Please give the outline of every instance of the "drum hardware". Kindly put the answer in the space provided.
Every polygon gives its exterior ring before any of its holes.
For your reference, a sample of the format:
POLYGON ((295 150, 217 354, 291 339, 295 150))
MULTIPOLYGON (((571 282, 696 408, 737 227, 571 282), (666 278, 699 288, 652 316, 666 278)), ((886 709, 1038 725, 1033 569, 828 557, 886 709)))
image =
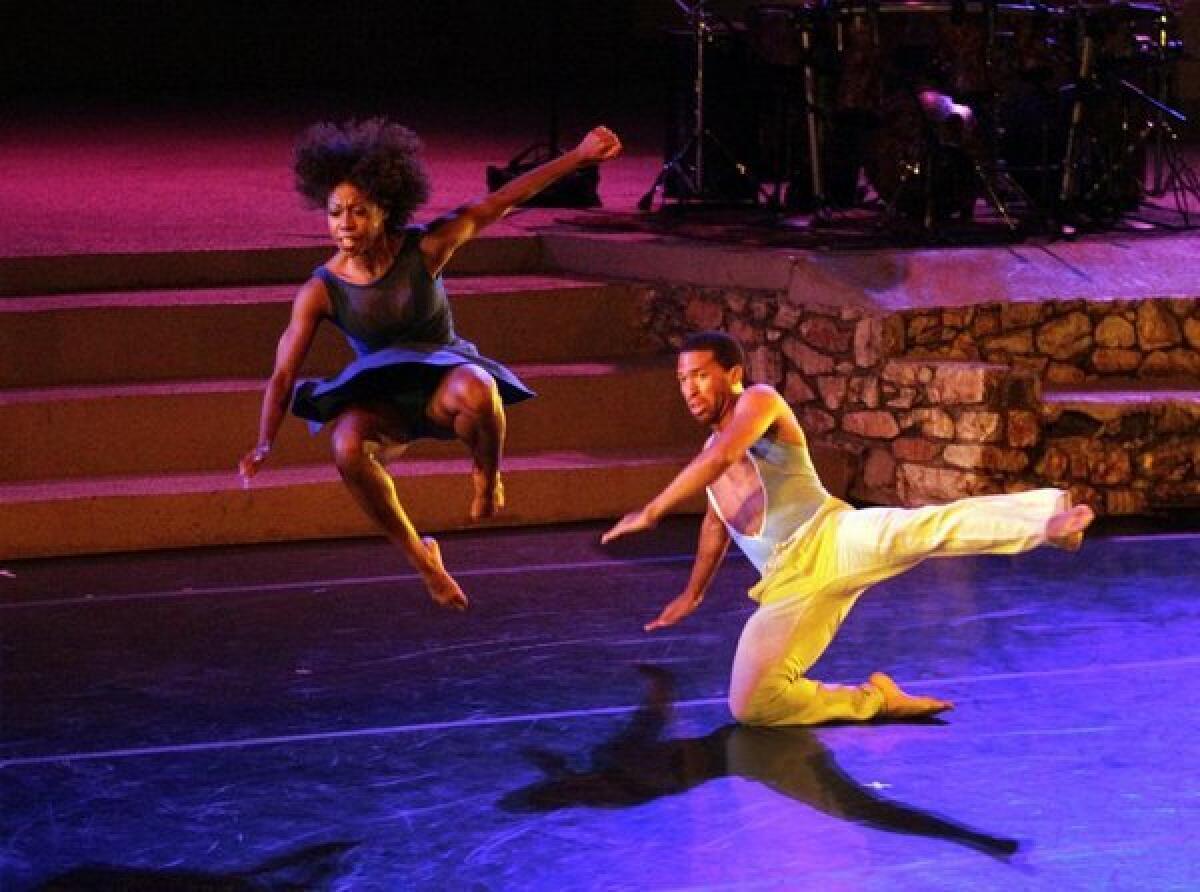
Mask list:
POLYGON ((1021 228, 1013 207, 1019 201, 1028 210, 1033 204, 1027 193, 998 165, 985 163, 978 141, 974 110, 937 91, 923 91, 912 98, 921 112, 921 147, 910 156, 898 159, 898 177, 890 195, 884 195, 884 220, 891 227, 916 219, 925 235, 945 235, 947 225, 972 223, 976 201, 982 197, 994 208, 1011 234, 1021 228))
POLYGON ((692 127, 688 138, 673 156, 665 162, 651 187, 640 199, 637 206, 642 211, 650 211, 658 191, 669 194, 668 184, 674 186, 675 196, 682 204, 711 202, 728 203, 757 203, 760 192, 759 184, 752 176, 748 164, 737 158, 705 123, 705 69, 706 45, 711 41, 713 28, 705 6, 706 0, 674 0, 688 21, 692 33, 694 60, 692 127), (709 151, 718 158, 741 187, 736 195, 717 193, 706 171, 706 155, 709 151))
POLYGON ((1116 2, 1102 7, 1079 9, 1074 16, 1079 62, 1077 81, 1065 87, 1072 99, 1067 144, 1063 159, 1062 182, 1056 213, 1064 233, 1073 233, 1081 221, 1108 226, 1138 207, 1147 196, 1171 193, 1184 226, 1189 226, 1188 197, 1200 202, 1200 188, 1195 174, 1177 151, 1177 138, 1171 122, 1186 123, 1186 117, 1165 101, 1167 85, 1166 70, 1181 46, 1169 30, 1170 19, 1165 7, 1116 2), (1154 34, 1139 33, 1148 14, 1155 16, 1154 34), (1147 89, 1131 80, 1135 72, 1152 82, 1147 89), (1154 172, 1151 186, 1145 185, 1148 167, 1154 172), (1148 89, 1156 90, 1161 98, 1150 95, 1148 89))
POLYGON ((1168 121, 1186 125, 1188 119, 1182 112, 1151 96, 1135 84, 1124 78, 1113 76, 1109 80, 1114 88, 1144 107, 1147 117, 1139 131, 1126 141, 1120 156, 1107 167, 1084 199, 1084 205, 1107 195, 1120 194, 1121 178, 1133 186, 1139 199, 1151 191, 1142 183, 1146 163, 1137 164, 1135 158, 1145 147, 1154 153, 1153 167, 1170 173, 1162 179, 1162 191, 1157 195, 1171 194, 1184 227, 1190 226, 1189 199, 1200 205, 1200 180, 1178 150, 1178 135, 1168 121))
POLYGON ((1167 104, 1170 93, 1170 80, 1166 68, 1167 64, 1183 57, 1183 41, 1174 35, 1174 18, 1164 8, 1158 12, 1148 34, 1135 34, 1135 42, 1142 56, 1153 60, 1156 97, 1158 104, 1150 146, 1153 175, 1152 184, 1147 191, 1150 196, 1161 197, 1181 184, 1176 170, 1172 169, 1170 178, 1167 177, 1168 157, 1180 160, 1177 148, 1177 135, 1166 119, 1173 118, 1181 124, 1186 124, 1186 118, 1167 104))
MULTIPOLYGON (((986 4, 941 2, 898 3, 881 0, 845 8, 838 18, 835 39, 844 48, 837 86, 838 109, 833 119, 844 130, 832 137, 844 146, 855 146, 861 138, 865 151, 859 163, 893 221, 904 215, 915 217, 927 232, 954 218, 969 218, 974 199, 983 192, 999 196, 1001 189, 983 185, 991 176, 974 134, 969 145, 946 133, 948 117, 920 107, 923 94, 959 110, 960 127, 975 114, 963 106, 979 104, 989 82, 986 60, 993 30, 988 21, 986 4)), ((852 176, 836 176, 843 201, 852 176)))
POLYGON ((1009 233, 1016 233, 1035 216, 1035 204, 1023 187, 1003 169, 994 168, 990 171, 985 170, 980 163, 975 161, 975 170, 989 203, 997 211, 1009 233), (1007 189, 1015 201, 1019 201, 1025 207, 1026 217, 1024 223, 1012 210, 1012 203, 1001 196, 1001 189, 1007 189))
POLYGON ((1062 163, 1062 177, 1059 200, 1061 206, 1065 207, 1077 197, 1077 186, 1080 157, 1083 118, 1087 94, 1094 89, 1093 74, 1095 59, 1095 39, 1088 29, 1082 8, 1077 13, 1079 28, 1079 69, 1074 87, 1065 152, 1062 163))
POLYGON ((1183 156, 1179 149, 1179 135, 1168 119, 1173 119, 1181 124, 1188 123, 1185 115, 1145 95, 1146 100, 1159 110, 1159 114, 1146 125, 1154 139, 1146 141, 1150 147, 1155 175, 1153 190, 1148 193, 1158 198, 1170 193, 1174 201, 1175 208, 1185 228, 1191 226, 1189 204, 1200 206, 1200 178, 1183 156))
POLYGON ((825 188, 821 131, 821 123, 818 119, 817 104, 816 69, 813 60, 813 29, 807 26, 802 29, 802 45, 804 52, 803 76, 804 80, 804 104, 807 127, 809 171, 814 211, 812 222, 818 224, 825 222, 829 215, 829 204, 825 188))
POLYGON ((1060 99, 1057 90, 1050 92, 1035 89, 1011 108, 993 110, 1003 119, 993 123, 992 148, 995 156, 994 167, 1002 179, 1009 181, 1028 199, 1028 207, 1037 212, 1039 228, 1048 223, 1050 214, 1056 204, 1061 184, 1061 140, 1065 142, 1065 132, 1058 128, 1058 110, 1060 99))
POLYGON ((768 208, 774 211, 810 211, 812 224, 828 220, 830 212, 825 170, 827 104, 819 92, 833 67, 826 39, 830 22, 826 0, 804 0, 798 3, 773 3, 752 7, 747 14, 747 32, 758 74, 769 97, 766 105, 774 128, 760 127, 760 153, 765 161, 758 170, 770 184, 766 191, 768 208))
POLYGON ((812 210, 809 226, 828 221, 833 207, 863 207, 866 183, 878 194, 886 224, 905 223, 937 237, 958 233, 950 225, 970 222, 981 198, 1009 232, 1060 225, 1065 234, 1075 221, 1111 222, 1150 194, 1173 194, 1182 214, 1187 212, 1183 196, 1200 196, 1196 177, 1180 156, 1175 126, 1186 119, 1169 104, 1170 64, 1182 52, 1168 0, 1014 0, 781 0, 751 5, 744 28, 723 27, 700 3, 674 2, 689 15, 689 32, 680 31, 695 70, 690 96, 678 95, 694 106, 657 179, 639 206, 648 210, 659 188, 667 199, 673 186, 683 202, 731 198, 776 210, 812 210), (739 72, 722 80, 720 65, 729 59, 729 45, 754 52, 738 58, 739 72), (730 171, 736 184, 713 188, 730 171), (738 86, 727 96, 719 92, 726 80, 738 86), (716 67, 705 96, 706 66, 716 67), (936 112, 936 105, 957 109, 951 116, 936 112), (720 134, 742 142, 723 143, 711 130, 720 134))

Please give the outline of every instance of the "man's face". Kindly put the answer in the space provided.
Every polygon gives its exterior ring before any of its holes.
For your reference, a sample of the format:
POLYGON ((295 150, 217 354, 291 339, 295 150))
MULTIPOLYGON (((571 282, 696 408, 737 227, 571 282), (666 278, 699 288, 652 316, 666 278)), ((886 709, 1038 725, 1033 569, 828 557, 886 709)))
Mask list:
POLYGON ((677 363, 677 378, 682 396, 691 415, 701 424, 710 425, 716 424, 728 410, 740 389, 742 371, 740 365, 726 371, 716 360, 711 349, 680 352, 677 363))

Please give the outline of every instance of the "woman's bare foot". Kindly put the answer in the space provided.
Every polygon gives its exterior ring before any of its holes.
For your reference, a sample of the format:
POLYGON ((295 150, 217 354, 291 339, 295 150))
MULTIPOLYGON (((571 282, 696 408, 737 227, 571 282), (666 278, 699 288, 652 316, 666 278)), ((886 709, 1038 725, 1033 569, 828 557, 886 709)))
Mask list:
POLYGON ((445 570, 438 543, 431 537, 423 537, 422 541, 434 566, 430 571, 421 574, 433 600, 441 607, 462 612, 468 608, 468 600, 456 581, 445 570))
POLYGON ((477 521, 495 516, 505 507, 505 496, 504 485, 498 471, 493 476, 479 470, 473 470, 472 475, 472 484, 474 493, 470 508, 470 516, 473 521, 477 521))
POLYGON ((930 697, 913 696, 906 693, 897 685, 891 677, 881 672, 875 672, 869 678, 867 682, 881 692, 884 699, 884 707, 881 714, 886 717, 908 718, 932 716, 955 707, 952 702, 930 697))
POLYGON ((1085 530, 1095 518, 1095 512, 1087 505, 1076 505, 1051 517, 1047 522, 1046 527, 1047 542, 1056 547, 1075 552, 1081 547, 1085 530))

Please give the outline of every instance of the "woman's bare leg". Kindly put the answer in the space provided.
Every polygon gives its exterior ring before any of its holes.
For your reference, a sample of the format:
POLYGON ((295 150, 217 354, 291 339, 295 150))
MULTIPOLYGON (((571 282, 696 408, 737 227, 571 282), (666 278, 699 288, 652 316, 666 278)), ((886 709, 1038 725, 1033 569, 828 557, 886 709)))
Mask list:
POLYGON ((390 444, 403 444, 407 437, 401 422, 386 411, 352 407, 339 415, 333 427, 334 460, 344 482, 357 503, 401 551, 422 578, 432 598, 440 605, 449 609, 464 610, 468 604, 465 594, 445 569, 436 542, 430 538, 421 539, 398 499, 393 481, 383 463, 390 444))
POLYGON ((506 432, 506 419, 503 405, 494 380, 486 371, 474 365, 463 365, 450 370, 443 379, 430 402, 427 412, 429 419, 438 426, 450 429, 469 449, 474 466, 472 473, 473 496, 470 508, 470 519, 479 520, 493 516, 504 508, 504 486, 499 472, 506 432))

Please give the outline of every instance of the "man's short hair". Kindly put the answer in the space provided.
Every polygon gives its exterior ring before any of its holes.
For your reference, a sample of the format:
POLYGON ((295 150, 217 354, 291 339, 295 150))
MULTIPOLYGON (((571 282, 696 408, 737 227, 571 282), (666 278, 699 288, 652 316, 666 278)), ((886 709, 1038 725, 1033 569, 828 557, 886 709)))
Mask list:
POLYGON ((745 368, 746 362, 745 354, 740 343, 728 334, 718 331, 703 331, 688 334, 678 352, 710 351, 719 365, 727 371, 736 366, 745 368))

